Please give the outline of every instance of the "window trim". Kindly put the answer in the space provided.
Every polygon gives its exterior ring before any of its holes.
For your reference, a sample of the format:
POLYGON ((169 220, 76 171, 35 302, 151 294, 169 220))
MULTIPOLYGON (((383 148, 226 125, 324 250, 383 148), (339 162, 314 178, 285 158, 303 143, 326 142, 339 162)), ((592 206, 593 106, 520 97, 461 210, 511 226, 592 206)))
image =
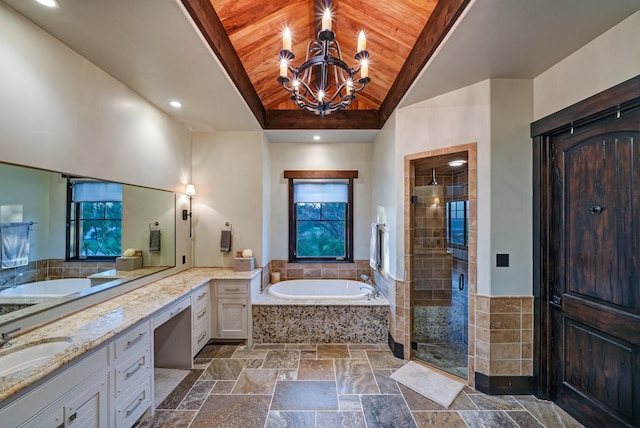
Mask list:
POLYGON ((297 171, 284 171, 284 178, 288 178, 289 195, 288 199, 289 219, 289 256, 288 261, 295 263, 352 263, 354 259, 354 250, 353 246, 354 226, 353 202, 354 198, 354 178, 358 178, 358 171, 317 170, 307 171, 295 170, 297 171), (298 258, 296 254, 297 231, 296 227, 297 221, 297 214, 294 203, 294 179, 344 179, 348 180, 348 200, 346 209, 345 240, 345 256, 342 260, 334 258, 319 257, 313 258, 298 258))

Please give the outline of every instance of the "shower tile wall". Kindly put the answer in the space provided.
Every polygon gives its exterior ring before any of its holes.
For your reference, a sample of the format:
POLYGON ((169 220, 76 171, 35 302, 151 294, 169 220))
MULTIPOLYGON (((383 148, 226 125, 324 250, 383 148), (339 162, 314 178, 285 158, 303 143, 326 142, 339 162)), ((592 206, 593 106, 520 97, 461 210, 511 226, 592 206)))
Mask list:
POLYGON ((413 291, 412 296, 413 318, 413 341, 423 343, 451 341, 462 341, 463 329, 456 327, 453 317, 452 304, 452 280, 453 258, 451 253, 447 252, 446 243, 446 223, 444 193, 444 185, 434 186, 417 186, 413 189, 418 202, 414 204, 414 219, 415 223, 413 247, 413 291))

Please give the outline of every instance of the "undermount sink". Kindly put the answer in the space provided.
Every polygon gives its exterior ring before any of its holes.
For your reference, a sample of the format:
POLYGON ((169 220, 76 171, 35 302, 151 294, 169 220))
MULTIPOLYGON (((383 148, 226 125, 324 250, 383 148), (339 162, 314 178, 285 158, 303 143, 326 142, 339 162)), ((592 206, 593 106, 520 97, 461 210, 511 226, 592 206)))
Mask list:
POLYGON ((44 360, 48 359, 63 351, 71 345, 73 339, 64 337, 62 338, 55 338, 42 342, 37 342, 23 345, 13 348, 9 348, 0 352, 0 377, 25 369, 44 360))

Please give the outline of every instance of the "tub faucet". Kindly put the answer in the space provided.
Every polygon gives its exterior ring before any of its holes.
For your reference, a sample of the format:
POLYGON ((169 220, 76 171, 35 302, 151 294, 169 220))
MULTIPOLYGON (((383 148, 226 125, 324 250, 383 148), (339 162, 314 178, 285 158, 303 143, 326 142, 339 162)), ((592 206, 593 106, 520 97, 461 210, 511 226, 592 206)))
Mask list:
POLYGON ((373 290, 370 294, 371 297, 375 299, 376 298, 380 296, 380 292, 377 286, 369 276, 363 273, 360 277, 363 281, 371 286, 373 290))
POLYGON ((0 349, 9 347, 11 346, 10 339, 10 335, 20 330, 22 328, 18 327, 13 330, 6 332, 1 333, 0 345, 0 349))

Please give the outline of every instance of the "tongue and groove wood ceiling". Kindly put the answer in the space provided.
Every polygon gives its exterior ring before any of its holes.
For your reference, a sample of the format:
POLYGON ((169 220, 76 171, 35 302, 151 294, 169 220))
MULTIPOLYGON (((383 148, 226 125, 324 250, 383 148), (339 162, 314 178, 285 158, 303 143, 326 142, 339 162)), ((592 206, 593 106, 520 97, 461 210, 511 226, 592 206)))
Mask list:
POLYGON ((270 0, 182 0, 183 4, 242 95, 263 129, 380 129, 386 121, 470 0, 270 0), (370 71, 371 83, 356 96, 356 100, 348 110, 333 113, 323 117, 298 109, 289 99, 289 95, 278 82, 278 57, 282 44, 282 33, 285 27, 290 27, 293 41, 294 65, 300 65, 304 60, 307 43, 316 37, 322 13, 328 3, 332 11, 332 28, 341 47, 343 58, 350 66, 355 66, 354 56, 359 32, 364 29, 367 37, 367 49, 371 54, 370 71))

